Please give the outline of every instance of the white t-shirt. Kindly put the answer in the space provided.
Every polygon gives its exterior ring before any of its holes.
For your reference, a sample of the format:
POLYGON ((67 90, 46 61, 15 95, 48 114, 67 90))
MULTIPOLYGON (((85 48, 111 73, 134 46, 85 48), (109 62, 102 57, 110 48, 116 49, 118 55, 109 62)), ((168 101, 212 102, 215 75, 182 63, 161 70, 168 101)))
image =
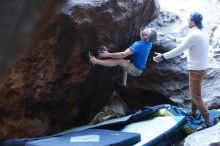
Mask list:
POLYGON ((169 59, 175 57, 179 55, 181 55, 184 50, 188 49, 188 59, 187 57, 188 65, 188 70, 203 70, 207 69, 208 65, 208 56, 209 40, 208 36, 204 31, 197 28, 198 27, 193 27, 195 28, 192 28, 192 32, 189 33, 186 37, 181 44, 172 50, 163 54, 163 55, 165 59, 169 59))

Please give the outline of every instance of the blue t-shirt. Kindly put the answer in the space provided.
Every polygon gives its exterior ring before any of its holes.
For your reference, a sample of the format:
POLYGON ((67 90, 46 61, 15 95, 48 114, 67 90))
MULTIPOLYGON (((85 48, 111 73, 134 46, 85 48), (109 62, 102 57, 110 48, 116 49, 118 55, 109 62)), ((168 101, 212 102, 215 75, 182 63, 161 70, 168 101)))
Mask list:
POLYGON ((142 41, 137 41, 135 42, 129 47, 133 53, 131 57, 131 62, 133 62, 133 63, 138 69, 143 71, 145 68, 148 56, 152 47, 152 43, 148 41, 146 41, 140 40, 142 41))

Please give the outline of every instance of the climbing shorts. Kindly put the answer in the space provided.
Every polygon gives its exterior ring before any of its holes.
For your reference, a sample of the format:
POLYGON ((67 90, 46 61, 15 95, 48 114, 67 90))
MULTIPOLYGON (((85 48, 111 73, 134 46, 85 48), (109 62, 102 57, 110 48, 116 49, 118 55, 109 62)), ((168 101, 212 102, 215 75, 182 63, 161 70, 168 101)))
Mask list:
POLYGON ((128 63, 127 67, 125 68, 125 72, 126 70, 128 74, 132 76, 140 76, 143 71, 138 69, 134 64, 129 61, 127 61, 128 63))

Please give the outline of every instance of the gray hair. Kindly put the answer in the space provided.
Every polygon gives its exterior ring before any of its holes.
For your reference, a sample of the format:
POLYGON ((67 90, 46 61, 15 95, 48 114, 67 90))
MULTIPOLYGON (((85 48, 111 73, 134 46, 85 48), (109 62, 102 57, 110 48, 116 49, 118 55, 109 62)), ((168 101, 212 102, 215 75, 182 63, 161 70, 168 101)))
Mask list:
POLYGON ((147 28, 148 31, 147 34, 148 41, 153 42, 157 41, 157 33, 155 29, 153 28, 147 28))

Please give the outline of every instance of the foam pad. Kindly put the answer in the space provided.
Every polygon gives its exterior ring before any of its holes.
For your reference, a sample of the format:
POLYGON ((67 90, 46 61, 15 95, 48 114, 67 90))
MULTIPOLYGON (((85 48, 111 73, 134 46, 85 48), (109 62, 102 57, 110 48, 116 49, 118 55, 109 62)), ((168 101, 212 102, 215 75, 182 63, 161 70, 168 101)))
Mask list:
POLYGON ((125 145, 127 146, 132 145, 140 141, 140 134, 127 132, 114 131, 110 130, 98 129, 88 129, 81 131, 73 132, 59 136, 55 137, 51 137, 39 140, 31 141, 26 143, 25 146, 104 146, 102 145, 108 146, 106 145, 117 146, 125 145))
POLYGON ((166 116, 162 117, 157 117, 147 120, 140 121, 133 123, 130 124, 121 129, 121 131, 126 132, 133 132, 140 133, 141 135, 141 141, 138 143, 134 145, 136 146, 141 146, 143 145, 148 146, 152 146, 156 145, 160 142, 163 141, 177 131, 181 129, 181 128, 185 123, 185 117, 183 116, 179 116, 173 117, 169 116, 166 116))

